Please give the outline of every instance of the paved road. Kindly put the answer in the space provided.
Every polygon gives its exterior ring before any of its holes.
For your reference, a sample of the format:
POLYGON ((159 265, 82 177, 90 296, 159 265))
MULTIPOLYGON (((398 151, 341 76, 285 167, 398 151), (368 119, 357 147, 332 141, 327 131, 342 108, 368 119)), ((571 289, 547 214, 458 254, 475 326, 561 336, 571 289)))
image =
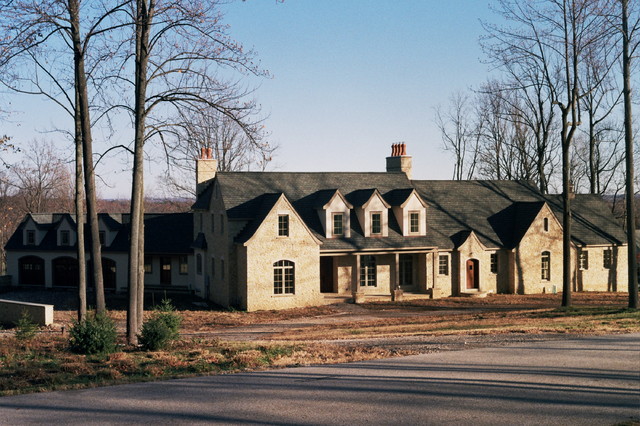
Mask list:
POLYGON ((292 368, 274 371, 187 379, 82 390, 0 398, 0 424, 48 423, 205 423, 248 424, 493 424, 551 424, 610 425, 629 420, 640 421, 640 334, 518 344, 506 347, 475 349, 331 366, 292 368))

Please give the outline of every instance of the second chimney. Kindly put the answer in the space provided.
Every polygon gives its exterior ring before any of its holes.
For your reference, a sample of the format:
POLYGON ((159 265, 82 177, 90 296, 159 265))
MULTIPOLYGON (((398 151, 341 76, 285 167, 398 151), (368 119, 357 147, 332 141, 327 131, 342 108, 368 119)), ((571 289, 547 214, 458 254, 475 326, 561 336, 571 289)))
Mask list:
POLYGON ((412 157, 407 155, 406 150, 406 145, 403 141, 402 143, 396 143, 392 144, 392 149, 391 156, 386 158, 386 171, 392 173, 405 173, 408 179, 412 179, 412 157))

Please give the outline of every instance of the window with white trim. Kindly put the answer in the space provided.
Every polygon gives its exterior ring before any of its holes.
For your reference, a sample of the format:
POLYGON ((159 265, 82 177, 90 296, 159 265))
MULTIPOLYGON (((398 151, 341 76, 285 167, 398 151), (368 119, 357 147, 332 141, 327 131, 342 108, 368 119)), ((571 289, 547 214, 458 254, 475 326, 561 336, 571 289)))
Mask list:
POLYGON ((380 212, 372 212, 370 218, 371 216, 371 234, 374 235, 380 235, 382 232, 382 213, 380 212))
POLYGON ((491 253, 490 256, 490 269, 492 273, 496 274, 498 271, 498 258, 497 253, 491 253))
POLYGON ((610 269, 612 265, 613 256, 612 254, 612 250, 610 249, 604 249, 603 254, 603 267, 606 269, 610 269))
POLYGON ((278 236, 281 237, 288 237, 289 235, 289 215, 287 214, 280 214, 282 215, 278 215, 278 236))
POLYGON ((344 217, 343 213, 333 213, 332 218, 332 235, 335 236, 340 236, 344 235, 344 217))
POLYGON ((579 269, 582 270, 588 270, 589 266, 588 251, 580 251, 579 256, 579 269))
POLYGON ((374 256, 370 255, 366 255, 361 257, 360 273, 360 286, 366 286, 373 287, 377 286, 377 275, 376 260, 374 256))
POLYGON ((287 260, 281 260, 273 263, 274 273, 274 294, 295 294, 295 266, 294 262, 287 260))
POLYGON ((550 252, 548 251, 544 251, 541 255, 541 279, 546 281, 550 281, 550 252))
POLYGON ((440 255, 439 258, 439 269, 438 271, 439 275, 449 275, 449 256, 447 255, 440 255))
POLYGON ((411 234, 415 234, 419 233, 420 229, 419 223, 420 219, 420 212, 416 211, 412 211, 410 212, 409 213, 409 231, 411 234))

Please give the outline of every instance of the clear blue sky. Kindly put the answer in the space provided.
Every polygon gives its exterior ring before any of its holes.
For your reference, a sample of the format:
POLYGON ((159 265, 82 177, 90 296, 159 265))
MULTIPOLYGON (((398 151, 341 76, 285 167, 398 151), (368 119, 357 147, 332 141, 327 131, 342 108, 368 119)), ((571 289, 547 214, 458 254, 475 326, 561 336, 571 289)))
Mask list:
MULTIPOLYGON (((385 171, 385 156, 390 155, 392 142, 407 142, 408 154, 413 156, 414 179, 450 179, 453 163, 450 153, 443 152, 440 135, 434 124, 434 107, 446 104, 451 93, 477 86, 486 80, 488 67, 480 62, 481 55, 478 40, 482 32, 480 20, 494 19, 486 0, 286 0, 283 4, 272 0, 233 1, 224 7, 231 35, 245 46, 256 51, 261 64, 274 76, 269 79, 252 79, 251 84, 258 85, 255 97, 269 117, 265 123, 279 149, 270 168, 285 171, 385 171)), ((24 110, 22 114, 14 114, 1 133, 12 134, 16 143, 43 136, 37 132, 53 127, 58 120, 68 120, 65 116, 57 113, 49 114, 45 102, 29 98, 14 101, 13 106, 24 110)), ((119 184, 111 188, 103 187, 101 193, 105 197, 130 197, 124 163, 120 161, 115 165, 98 169, 106 182, 119 184)), ((153 196, 159 180, 147 177, 147 192, 153 196)), ((151 164, 151 174, 161 166, 151 164)))

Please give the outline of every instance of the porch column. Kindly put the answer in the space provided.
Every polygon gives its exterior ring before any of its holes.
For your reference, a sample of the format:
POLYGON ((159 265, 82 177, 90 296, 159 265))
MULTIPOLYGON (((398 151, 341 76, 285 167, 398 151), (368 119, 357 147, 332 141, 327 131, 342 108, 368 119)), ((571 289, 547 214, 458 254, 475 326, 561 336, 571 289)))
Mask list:
POLYGON ((439 263, 439 253, 437 248, 432 251, 432 276, 433 280, 432 283, 431 298, 436 298, 439 292, 437 283, 438 279, 439 263))
POLYGON ((360 262, 360 254, 355 254, 356 258, 355 267, 352 274, 352 289, 353 301, 355 304, 364 302, 365 296, 364 292, 361 291, 360 280, 360 271, 361 267, 360 262))
POLYGON ((400 280, 399 265, 400 265, 399 258, 399 253, 395 253, 394 258, 395 262, 394 280, 391 286, 391 296, 393 301, 397 301, 402 299, 402 290, 400 289, 400 285, 399 278, 400 280))

